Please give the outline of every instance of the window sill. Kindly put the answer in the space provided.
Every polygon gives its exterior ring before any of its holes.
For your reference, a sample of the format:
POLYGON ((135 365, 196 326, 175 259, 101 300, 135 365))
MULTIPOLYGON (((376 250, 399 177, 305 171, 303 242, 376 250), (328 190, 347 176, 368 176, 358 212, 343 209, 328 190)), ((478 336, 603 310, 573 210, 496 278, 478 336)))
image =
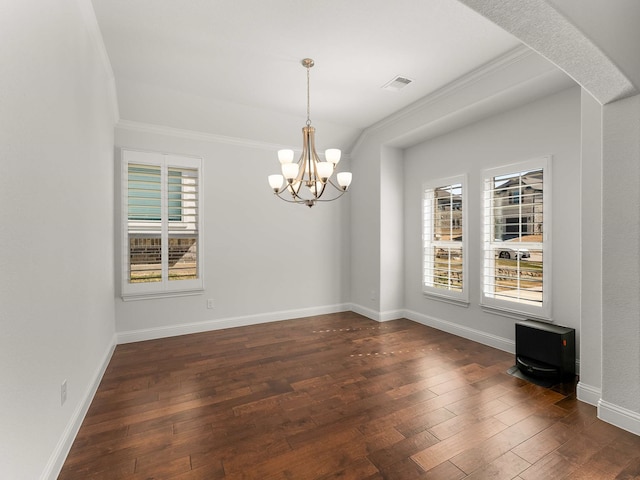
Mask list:
POLYGON ((181 297, 190 296, 202 295, 204 293, 204 289, 193 289, 195 290, 173 291, 152 292, 146 293, 138 293, 122 294, 121 296, 122 300, 126 302, 131 301, 148 300, 152 299, 181 297))
POLYGON ((550 317, 544 315, 503 307, 481 303, 481 307, 485 312, 517 320, 535 320, 550 323, 554 323, 554 320, 550 317))
POLYGON ((434 300, 450 304, 467 308, 470 304, 469 300, 455 298, 439 294, 428 292, 423 291, 423 296, 431 300, 434 300))

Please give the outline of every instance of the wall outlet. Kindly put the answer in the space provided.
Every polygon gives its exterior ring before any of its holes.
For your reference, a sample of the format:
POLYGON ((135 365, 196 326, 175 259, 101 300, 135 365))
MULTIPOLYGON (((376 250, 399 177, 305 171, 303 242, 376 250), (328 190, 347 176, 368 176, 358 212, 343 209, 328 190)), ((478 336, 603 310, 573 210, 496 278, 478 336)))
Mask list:
POLYGON ((212 299, 208 299, 207 302, 207 308, 209 309, 213 309, 214 307, 214 300, 212 299))
POLYGON ((60 389, 61 399, 61 406, 64 405, 67 399, 67 380, 64 380, 61 385, 61 391, 60 389))
POLYGON ((372 289, 370 293, 370 299, 372 300, 376 300, 376 290, 374 289, 372 289))

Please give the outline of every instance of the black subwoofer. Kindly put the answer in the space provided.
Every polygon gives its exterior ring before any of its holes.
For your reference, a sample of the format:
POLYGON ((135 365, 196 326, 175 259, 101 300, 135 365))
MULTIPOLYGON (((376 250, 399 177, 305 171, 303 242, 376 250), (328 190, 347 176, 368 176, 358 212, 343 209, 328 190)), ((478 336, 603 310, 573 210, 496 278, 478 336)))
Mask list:
POLYGON ((575 329, 529 320, 515 323, 516 353, 515 357, 517 367, 523 374, 535 377, 568 381, 573 379, 575 375, 575 329))

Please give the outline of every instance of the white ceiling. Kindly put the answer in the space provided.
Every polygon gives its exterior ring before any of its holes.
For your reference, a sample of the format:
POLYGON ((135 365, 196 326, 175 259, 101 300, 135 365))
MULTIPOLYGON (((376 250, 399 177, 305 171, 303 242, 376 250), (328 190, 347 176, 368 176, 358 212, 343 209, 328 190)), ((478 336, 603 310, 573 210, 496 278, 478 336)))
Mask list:
POLYGON ((337 142, 339 147, 349 148, 363 129, 367 127, 520 45, 516 39, 455 0, 143 0, 92 0, 105 45, 115 75, 121 119, 274 143, 299 142, 300 129, 306 120, 306 72, 299 62, 306 57, 314 58, 316 66, 311 69, 311 120, 318 130, 318 144, 337 142), (415 81, 402 91, 392 92, 380 88, 397 75, 405 76, 415 81), (288 136, 293 125, 297 125, 293 138, 288 136))

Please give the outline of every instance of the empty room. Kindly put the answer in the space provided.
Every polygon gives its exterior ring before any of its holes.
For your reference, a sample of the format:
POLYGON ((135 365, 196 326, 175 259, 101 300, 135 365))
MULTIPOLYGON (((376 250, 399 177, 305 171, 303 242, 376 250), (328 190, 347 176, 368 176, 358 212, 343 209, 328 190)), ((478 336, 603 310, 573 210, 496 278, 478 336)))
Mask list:
POLYGON ((225 0, 182 2, 164 0, 6 0, 0 7, 0 139, 2 215, 0 266, 0 477, 12 480, 141 479, 463 479, 640 479, 640 55, 640 4, 634 0, 454 0, 225 0))

